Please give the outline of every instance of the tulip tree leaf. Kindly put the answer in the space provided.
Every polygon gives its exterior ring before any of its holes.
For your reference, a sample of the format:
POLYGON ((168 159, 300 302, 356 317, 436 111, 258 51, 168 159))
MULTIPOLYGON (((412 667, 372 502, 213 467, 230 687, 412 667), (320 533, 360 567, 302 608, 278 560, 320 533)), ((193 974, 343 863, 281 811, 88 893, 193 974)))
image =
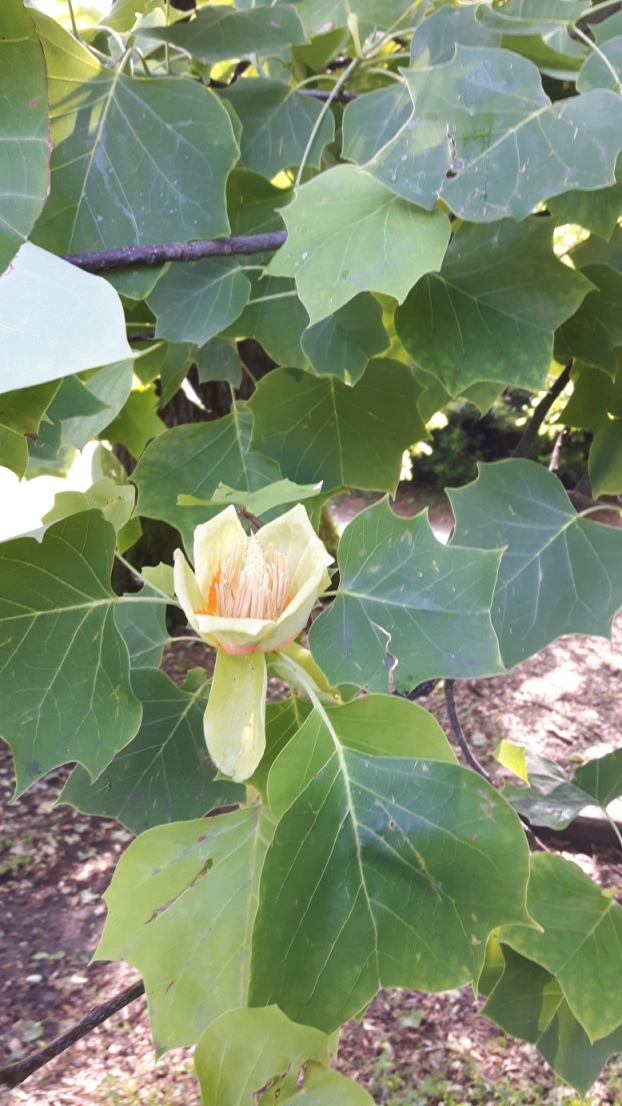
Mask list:
POLYGON ((520 221, 537 205, 548 197, 570 189, 602 188, 615 182, 616 157, 622 146, 622 105, 616 93, 599 89, 552 103, 543 90, 539 70, 531 61, 506 50, 457 45, 454 58, 440 65, 403 71, 416 108, 393 139, 367 163, 366 169, 396 195, 430 210, 440 196, 456 215, 477 222, 491 222, 509 215, 520 221))
POLYGON ((50 769, 74 759, 96 777, 120 749, 132 739, 140 724, 141 708, 130 687, 128 652, 114 622, 115 596, 109 584, 116 533, 98 511, 86 511, 56 523, 47 530, 40 544, 32 538, 19 538, 0 545, 0 619, 3 623, 0 650, 0 693, 3 704, 3 736, 14 752, 18 795, 50 769))
POLYGON ((388 691, 390 672, 400 690, 408 691, 424 680, 440 677, 459 678, 490 675, 504 671, 491 618, 491 609, 500 553, 443 545, 435 539, 424 512, 412 520, 395 517, 385 499, 362 512, 346 527, 339 546, 340 589, 333 603, 312 625, 309 645, 331 684, 350 683, 369 690, 388 691))
POLYGON ((622 493, 622 419, 610 419, 605 417, 595 432, 590 449, 588 469, 593 495, 597 497, 604 494, 610 494, 617 495, 622 493))
POLYGON ((0 70, 0 103, 10 107, 10 111, 4 111, 0 128, 0 274, 4 271, 19 248, 29 235, 47 197, 49 185, 49 147, 46 74, 43 52, 31 19, 21 0, 4 0, 0 13, 0 41, 2 45, 2 66, 0 70))
POLYGON ((477 19, 477 8, 473 6, 461 8, 445 6, 434 11, 420 23, 411 39, 411 65, 419 67, 438 65, 449 61, 453 58, 456 45, 495 47, 501 45, 501 33, 488 27, 483 21, 477 19))
POLYGON ((201 505, 212 506, 219 505, 223 508, 230 504, 243 507, 252 514, 259 517, 272 511, 277 507, 296 504, 306 499, 318 497, 322 489, 321 483, 306 485, 297 484, 287 479, 283 479, 254 491, 233 489, 223 484, 219 484, 210 500, 203 500, 192 496, 180 495, 177 500, 181 506, 197 506, 201 505))
POLYGON ((562 768, 553 761, 525 749, 526 766, 528 773, 528 787, 517 787, 509 783, 505 785, 502 793, 515 809, 528 818, 532 825, 563 829, 587 806, 596 803, 604 809, 614 799, 622 795, 622 750, 591 760, 576 770, 571 781, 562 768))
POLYGON ((622 34, 608 39, 601 43, 599 54, 594 52, 589 55, 583 65, 577 79, 577 90, 582 93, 597 88, 608 88, 619 92, 622 87, 622 34), (606 57, 608 64, 604 61, 606 57))
POLYGON ((558 479, 539 465, 527 460, 512 459, 480 466, 478 479, 468 486, 448 492, 457 524, 452 542, 478 549, 504 549, 492 609, 493 624, 498 635, 503 661, 511 668, 564 634, 579 633, 610 637, 613 616, 622 604, 622 532, 587 520, 576 513, 558 479))
POLYGON ((30 243, 24 243, 9 269, 0 278, 0 392, 37 385, 79 372, 130 357, 132 353, 127 341, 122 305, 115 291, 105 280, 82 271, 30 243), (37 303, 36 326, 33 319, 33 303, 37 303))
POLYGON ((406 123, 412 114, 412 101, 406 85, 401 82, 392 82, 390 85, 359 96, 347 106, 343 116, 343 156, 349 160, 362 164, 375 156, 399 131, 401 126, 406 123))
POLYGON ((575 313, 590 287, 585 277, 559 262, 553 254, 551 229, 537 218, 524 225, 508 219, 485 227, 463 223, 448 249, 440 273, 423 277, 394 315, 398 336, 423 369, 436 375, 451 394, 456 395, 477 381, 493 381, 535 391, 543 385, 552 362, 554 330, 575 313))
POLYGON ((276 460, 284 477, 300 483, 322 482, 326 493, 344 485, 393 492, 399 479, 402 455, 406 446, 427 436, 417 410, 417 400, 420 390, 407 366, 388 359, 378 359, 371 362, 362 379, 352 388, 332 376, 317 379, 309 373, 286 369, 271 372, 261 380, 249 404, 255 418, 251 448, 276 460))
POLYGON ((254 1009, 246 1007, 228 1010, 208 1026, 198 1042, 194 1058, 197 1074, 200 1082, 203 1102, 212 1106, 252 1106, 255 1100, 252 1092, 258 1091, 270 1081, 291 1071, 296 1075, 304 1063, 311 1060, 327 1067, 330 1063, 329 1038, 317 1029, 290 1021, 276 1005, 254 1009))
POLYGON ((620 310, 620 298, 622 294, 622 273, 607 264, 588 264, 581 267, 581 274, 592 282, 594 289, 585 298, 574 315, 562 326, 556 338, 555 351, 558 358, 574 357, 582 363, 615 375, 618 365, 615 348, 622 343, 622 322, 620 310))
POLYGON ((281 475, 276 462, 249 452, 252 419, 248 411, 236 409, 229 415, 215 421, 182 425, 166 431, 153 441, 141 457, 133 477, 139 488, 138 513, 149 517, 162 519, 179 529, 187 546, 191 548, 195 527, 221 511, 222 507, 219 503, 210 509, 203 506, 182 507, 178 505, 178 495, 191 495, 203 500, 211 499, 220 482, 240 490, 256 490, 279 479, 281 475))
POLYGON ((487 28, 499 30, 504 34, 534 35, 545 34, 556 26, 574 23, 590 10, 590 4, 582 0, 505 0, 504 4, 478 6, 477 16, 487 28))
POLYGON ((574 783, 601 806, 605 807, 614 799, 622 796, 622 749, 617 749, 610 753, 590 760, 576 769, 574 775, 574 783))
POLYGON ((216 771, 207 754, 203 730, 203 718, 207 701, 207 685, 204 678, 198 687, 190 686, 177 687, 163 672, 153 668, 139 668, 132 671, 132 689, 143 706, 143 716, 138 734, 114 759, 93 783, 83 768, 76 767, 61 793, 60 800, 85 813, 115 818, 136 834, 159 824, 201 817, 210 810, 245 800, 244 789, 227 781, 215 780, 216 771))
POLYGON ((38 433, 41 422, 60 386, 60 380, 55 380, 42 384, 5 392, 0 395, 0 423, 22 435, 34 436, 38 433))
POLYGON ((622 205, 622 166, 619 161, 615 184, 607 188, 590 191, 574 190, 552 198, 546 203, 558 226, 569 222, 579 224, 600 238, 609 241, 616 228, 622 205))
POLYGON ((439 269, 449 238, 449 221, 441 211, 427 213, 397 197, 372 177, 350 166, 342 165, 327 171, 297 189, 294 201, 281 211, 288 230, 288 239, 271 262, 269 270, 274 276, 295 276, 300 297, 308 312, 312 325, 331 314, 361 291, 374 291, 390 295, 402 302, 410 289, 424 274, 439 269))
POLYGON ((586 1031, 591 1042, 605 1037, 622 1025, 622 989, 610 985, 622 974, 622 909, 608 892, 601 889, 573 862, 549 853, 533 855, 527 900, 529 913, 542 928, 542 932, 513 925, 501 929, 500 940, 524 956, 539 963, 557 977, 572 1012, 586 1031))
POLYGON ((382 308, 376 299, 368 293, 361 293, 332 315, 310 327, 302 335, 301 346, 317 375, 333 375, 348 383, 356 383, 363 374, 370 359, 387 349, 390 343, 382 322, 382 308))
POLYGON ((227 5, 217 4, 199 10, 190 22, 183 21, 166 28, 141 28, 141 32, 149 37, 168 42, 183 49, 203 62, 215 62, 257 54, 261 56, 287 56, 290 46, 305 43, 306 38, 302 25, 294 7, 285 3, 271 8, 268 19, 262 6, 239 11, 227 5))
POLYGON ((301 349, 301 338, 309 322, 308 314, 297 295, 294 280, 271 277, 255 272, 250 274, 251 298, 240 315, 225 332, 225 337, 252 337, 260 343, 265 351, 277 364, 295 368, 305 368, 307 361, 301 349))
POLYGON ((280 171, 299 165, 305 152, 313 130, 318 126, 305 161, 308 166, 319 168, 323 149, 334 140, 334 117, 330 111, 324 111, 324 106, 320 101, 302 94, 278 80, 247 81, 237 82, 225 95, 226 100, 232 105, 243 127, 240 143, 242 165, 271 179, 280 171))
POLYGON ((209 258, 195 263, 179 264, 170 267, 157 283, 146 300, 156 317, 156 336, 180 343, 191 342, 203 345, 239 317, 249 298, 250 284, 235 258, 209 258))
POLYGON ((377 696, 369 708, 377 720, 360 741, 340 719, 348 718, 354 704, 313 714, 271 768, 268 786, 297 796, 281 816, 262 870, 259 905, 253 938, 250 1005, 276 1003, 291 1018, 330 1032, 367 1004, 381 986, 399 985, 435 991, 461 985, 478 972, 487 936, 504 915, 514 916, 517 924, 530 924, 525 909, 525 887, 528 875, 528 852, 518 819, 494 790, 469 770, 416 753, 418 713, 413 715, 411 756, 391 756, 392 719, 401 705, 389 696, 377 696), (313 759, 313 771, 307 771, 308 755, 313 759))
POLYGON ((583 1095, 587 1093, 611 1055, 622 1050, 622 1027, 593 1043, 571 1010, 555 977, 539 965, 517 953, 507 946, 503 946, 504 967, 502 976, 492 992, 482 1012, 505 1031, 533 1043, 558 1075, 583 1095))
POLYGON ((124 640, 130 656, 130 661, 133 668, 159 666, 162 660, 164 644, 170 639, 166 625, 166 606, 161 602, 161 598, 146 585, 140 594, 141 602, 136 604, 132 595, 121 597, 115 611, 116 625, 124 640))
POLYGON ((228 234, 229 228, 225 204, 225 180, 239 154, 229 116, 213 92, 195 82, 168 78, 136 78, 101 66, 92 53, 52 19, 37 12, 33 17, 44 44, 48 73, 53 141, 51 195, 36 229, 36 242, 54 251, 70 253, 126 245, 145 245, 228 234))
POLYGON ((5 425, 0 424, 0 466, 8 469, 13 472, 21 479, 24 475, 28 465, 29 455, 27 443, 25 437, 5 425))
POLYGON ((274 824, 266 809, 252 806, 214 818, 174 823, 152 828, 136 839, 121 858, 105 896, 109 916, 95 958, 128 960, 144 977, 157 1054, 171 1047, 194 1044, 211 1021, 228 1010, 247 1003, 251 933, 257 906, 258 879, 274 824))

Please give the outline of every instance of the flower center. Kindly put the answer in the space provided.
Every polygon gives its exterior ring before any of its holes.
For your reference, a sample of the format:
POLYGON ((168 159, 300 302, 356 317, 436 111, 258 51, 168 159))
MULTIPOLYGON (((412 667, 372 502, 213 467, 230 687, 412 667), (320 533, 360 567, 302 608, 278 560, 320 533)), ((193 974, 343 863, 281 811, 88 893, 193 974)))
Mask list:
POLYGON ((276 551, 269 544, 264 551, 255 536, 250 536, 244 544, 240 543, 226 562, 220 565, 211 582, 208 601, 208 613, 222 617, 247 618, 276 621, 291 600, 287 560, 284 554, 276 551))

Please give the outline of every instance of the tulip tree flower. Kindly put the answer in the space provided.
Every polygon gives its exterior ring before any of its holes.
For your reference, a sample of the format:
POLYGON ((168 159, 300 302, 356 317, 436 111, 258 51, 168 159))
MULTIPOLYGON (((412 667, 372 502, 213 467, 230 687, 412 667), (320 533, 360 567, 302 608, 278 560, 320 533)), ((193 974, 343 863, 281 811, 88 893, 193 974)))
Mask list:
POLYGON ((251 777, 265 751, 265 706, 267 683, 266 653, 277 651, 291 644, 304 627, 317 599, 331 581, 326 567, 334 561, 311 526, 305 508, 299 504, 248 538, 232 505, 194 531, 194 573, 180 549, 175 552, 174 577, 176 594, 190 624, 208 644, 217 648, 216 664, 204 721, 205 737, 210 756, 221 772, 239 782, 251 777))

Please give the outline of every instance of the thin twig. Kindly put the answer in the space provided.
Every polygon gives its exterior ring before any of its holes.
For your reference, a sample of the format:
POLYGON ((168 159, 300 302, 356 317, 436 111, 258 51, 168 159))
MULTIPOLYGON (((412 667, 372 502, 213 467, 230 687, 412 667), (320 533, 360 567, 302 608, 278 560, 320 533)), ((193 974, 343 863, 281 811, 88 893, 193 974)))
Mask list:
POLYGON ((144 985, 142 980, 135 983, 106 1002, 90 1010, 85 1017, 66 1032, 37 1052, 21 1060, 0 1069, 0 1084, 12 1088, 18 1086, 38 1070, 70 1047, 117 1012, 144 994, 144 985))
POLYGON ((561 453, 564 442, 569 433, 568 427, 563 427, 557 437, 554 445, 549 466, 549 472, 556 473, 558 469, 561 456, 561 453))
POLYGON ((129 343, 136 342, 149 342, 155 340, 155 328, 150 328, 150 329, 132 334, 128 334, 127 338, 129 343))
POLYGON ((279 249, 286 240, 288 233, 284 230, 275 232, 210 240, 202 240, 145 246, 127 246, 74 255, 66 255, 62 258, 80 269, 92 272, 99 272, 127 268, 135 265, 150 266, 160 265, 169 262, 189 262, 211 257, 223 257, 239 255, 250 255, 279 249))
POLYGON ((455 681, 452 679, 446 679, 444 684, 445 698, 448 713, 452 728, 465 759, 471 768, 481 776, 489 783, 492 784, 492 780, 489 774, 477 760, 469 747, 465 737, 457 714, 454 693, 454 685, 455 681))
MULTIPOLYGON (((296 91, 303 95, 318 99, 324 101, 331 99, 331 94, 329 90, 306 89, 301 89, 297 88, 296 91)), ((342 88, 336 94, 332 96, 332 101, 337 102, 348 103, 358 98, 358 93, 348 91, 342 88)))
POLYGON ((550 389, 537 405, 530 419, 520 440, 513 453, 513 457, 518 458, 528 457, 531 448, 537 436, 538 431, 547 414, 554 402, 563 391, 569 382, 572 363, 570 360, 562 372, 552 385, 550 389))

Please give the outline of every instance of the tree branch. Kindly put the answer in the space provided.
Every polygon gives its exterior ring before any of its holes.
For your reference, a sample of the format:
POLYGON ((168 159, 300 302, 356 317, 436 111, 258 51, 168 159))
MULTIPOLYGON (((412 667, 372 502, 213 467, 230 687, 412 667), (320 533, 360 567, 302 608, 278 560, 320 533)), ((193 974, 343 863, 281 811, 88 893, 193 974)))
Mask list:
POLYGON ((519 458, 528 456, 539 429, 550 408, 569 382, 572 361, 569 361, 565 368, 553 384, 548 392, 537 405, 512 456, 519 458))
POLYGON ((153 266, 171 262, 181 262, 196 261, 204 258, 255 254, 279 249, 287 239, 287 232, 284 230, 270 233, 233 237, 211 240, 202 240, 146 246, 125 246, 99 251, 73 255, 65 255, 63 259, 81 269, 93 272, 100 272, 135 266, 153 266))
POLYGON ((12 1088, 16 1087, 42 1067, 112 1016, 144 993, 144 985, 142 979, 99 1006, 93 1008, 82 1020, 42 1049, 21 1060, 0 1069, 0 1084, 12 1088))
POLYGON ((488 783, 492 784, 492 780, 489 774, 477 760, 469 747, 461 727, 456 710, 454 691, 454 686, 455 680, 451 679, 446 679, 444 683, 445 700, 448 713, 452 728, 465 759, 471 768, 486 780, 488 783))

